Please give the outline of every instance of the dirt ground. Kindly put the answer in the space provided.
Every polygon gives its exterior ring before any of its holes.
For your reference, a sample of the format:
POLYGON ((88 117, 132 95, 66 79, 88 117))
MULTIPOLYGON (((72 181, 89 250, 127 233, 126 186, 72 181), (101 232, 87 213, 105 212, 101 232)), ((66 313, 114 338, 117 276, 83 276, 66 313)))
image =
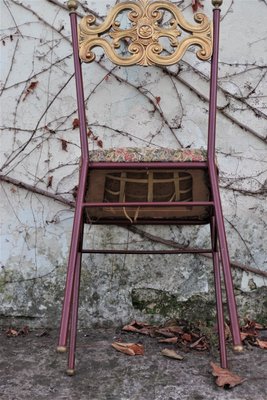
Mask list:
POLYGON ((238 386, 228 390, 220 388, 215 385, 215 379, 211 373, 210 361, 218 362, 218 353, 190 351, 184 355, 184 360, 178 361, 164 357, 160 354, 160 350, 165 347, 171 348, 175 345, 159 344, 156 339, 131 333, 122 334, 120 330, 104 329, 96 329, 89 331, 80 331, 78 339, 76 375, 70 378, 65 374, 66 366, 66 354, 56 354, 57 332, 53 331, 31 331, 27 335, 15 337, 7 337, 4 329, 0 333, 0 400, 33 400, 37 399, 76 400, 205 400, 267 400, 267 352, 255 347, 246 347, 244 353, 236 354, 228 350, 230 369, 248 380, 238 386), (112 342, 120 339, 125 342, 141 342, 145 349, 145 356, 128 356, 118 352, 110 346, 112 342))

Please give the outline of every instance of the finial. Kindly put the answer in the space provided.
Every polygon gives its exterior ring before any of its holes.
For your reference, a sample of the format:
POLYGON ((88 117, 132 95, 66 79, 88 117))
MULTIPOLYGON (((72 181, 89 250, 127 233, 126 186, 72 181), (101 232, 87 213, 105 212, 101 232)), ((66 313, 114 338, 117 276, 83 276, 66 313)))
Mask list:
POLYGON ((75 11, 78 7, 78 2, 75 0, 68 0, 67 5, 68 8, 70 12, 71 12, 75 11))
POLYGON ((221 4, 222 6, 223 0, 212 0, 212 5, 216 8, 220 8, 221 4))

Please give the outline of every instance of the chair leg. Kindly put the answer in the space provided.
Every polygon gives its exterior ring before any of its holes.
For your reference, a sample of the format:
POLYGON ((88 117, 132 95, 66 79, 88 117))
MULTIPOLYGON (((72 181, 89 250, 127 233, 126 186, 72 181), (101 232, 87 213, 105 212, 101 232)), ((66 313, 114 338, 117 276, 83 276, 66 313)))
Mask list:
POLYGON ((227 361, 227 357, 225 336, 224 325, 224 319, 223 306, 221 284, 220 263, 218 250, 217 235, 215 225, 214 217, 213 216, 211 226, 211 231, 212 247, 213 251, 212 253, 214 273, 214 277, 216 300, 216 306, 217 318, 219 341, 220 359, 221 367, 226 369, 228 364, 227 361))
POLYGON ((75 211, 71 242, 70 251, 66 281, 65 290, 64 302, 63 304, 61 321, 59 338, 57 350, 59 352, 66 352, 67 348, 68 329, 70 317, 70 313, 72 298, 74 283, 74 279, 76 263, 78 256, 79 246, 81 242, 81 234, 83 222, 82 208, 77 199, 77 207, 75 211))
POLYGON ((240 334, 236 303, 235 299, 232 276, 231 272, 230 261, 223 218, 221 203, 218 184, 217 178, 214 178, 212 184, 212 191, 214 200, 215 210, 215 215, 216 229, 218 234, 218 238, 220 251, 221 259, 223 270, 228 307, 229 315, 231 326, 232 336, 234 348, 235 351, 242 351, 243 349, 240 334))
POLYGON ((75 357, 76 347, 77 329, 78 317, 79 295, 80 281, 81 269, 82 253, 79 252, 77 256, 75 272, 74 283, 72 298, 71 320, 70 321, 70 340, 69 349, 68 362, 67 375, 73 376, 75 372, 75 357))
POLYGON ((213 253, 214 275, 215 284, 216 298, 216 302, 217 318, 219 338, 220 360, 222 369, 223 368, 227 368, 227 358, 226 347, 224 327, 223 302, 222 304, 222 300, 221 281, 220 270, 219 255, 218 251, 213 253))

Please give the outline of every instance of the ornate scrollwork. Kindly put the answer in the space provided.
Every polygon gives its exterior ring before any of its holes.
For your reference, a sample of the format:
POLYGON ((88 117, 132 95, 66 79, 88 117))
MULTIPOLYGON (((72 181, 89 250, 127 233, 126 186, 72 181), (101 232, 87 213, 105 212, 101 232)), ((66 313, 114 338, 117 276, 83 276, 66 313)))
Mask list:
POLYGON ((138 0, 117 4, 111 11, 104 22, 98 26, 93 26, 95 22, 95 17, 90 14, 81 20, 79 28, 79 54, 82 61, 89 62, 94 61, 95 55, 91 50, 95 47, 102 47, 111 61, 115 64, 124 66, 128 66, 136 64, 143 65, 171 65, 177 63, 182 57, 189 46, 195 45, 201 48, 196 53, 197 57, 202 60, 206 60, 210 58, 212 53, 212 28, 209 20, 203 13, 196 13, 194 17, 196 24, 194 25, 187 22, 184 18, 180 10, 174 4, 167 0, 154 1, 148 0, 138 0), (120 24, 116 17, 124 11, 129 11, 128 18, 131 26, 127 29, 121 29, 120 24), (160 42, 160 38, 168 38, 170 44, 174 50, 168 54, 163 54, 164 48, 160 42), (160 25, 164 15, 164 11, 168 11, 172 16, 167 28, 160 25), (121 47, 123 40, 126 44, 129 55, 123 56, 118 54, 115 50, 121 47), (184 38, 178 39, 182 34, 182 30, 190 34, 184 38))

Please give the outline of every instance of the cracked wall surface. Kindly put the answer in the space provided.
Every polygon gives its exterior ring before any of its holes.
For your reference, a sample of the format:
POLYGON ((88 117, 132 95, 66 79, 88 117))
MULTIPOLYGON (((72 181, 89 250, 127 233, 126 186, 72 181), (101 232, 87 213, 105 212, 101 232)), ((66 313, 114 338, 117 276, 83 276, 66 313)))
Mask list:
MULTIPOLYGON (((1 225, 0 316, 2 321, 21 319, 33 325, 58 325, 62 300, 73 215, 73 205, 78 179, 80 148, 69 19, 64 0, 1 0, 1 185, 1 225)), ((267 264, 266 236, 267 212, 266 202, 267 184, 267 32, 263 17, 267 10, 266 0, 225 0, 222 9, 217 128, 217 158, 220 169, 220 185, 235 288, 240 315, 266 320, 267 264)), ((92 149, 122 146, 185 147, 200 147, 205 145, 207 133, 209 63, 198 61, 190 50, 179 64, 170 68, 150 67, 118 68, 97 53, 96 63, 84 66, 86 110, 90 132, 88 139, 92 149)), ((170 317, 198 318, 200 313, 208 320, 215 316, 212 265, 209 257, 186 255, 145 256, 125 255, 93 255, 85 257, 82 273, 80 310, 81 324, 107 326, 126 322, 134 318, 161 320, 170 317)), ((153 227, 102 229, 94 225, 86 230, 85 241, 94 246, 151 248, 159 249, 163 246, 188 245, 191 235, 198 246, 208 245, 208 228, 153 227)), ((91 10, 101 22, 109 9, 116 1, 88 1, 80 1, 79 16, 91 10)), ((192 22, 193 14, 190 0, 181 0, 173 3, 181 6, 187 18, 192 22)), ((209 0, 203 0, 204 12, 212 18, 212 8, 209 0)))

